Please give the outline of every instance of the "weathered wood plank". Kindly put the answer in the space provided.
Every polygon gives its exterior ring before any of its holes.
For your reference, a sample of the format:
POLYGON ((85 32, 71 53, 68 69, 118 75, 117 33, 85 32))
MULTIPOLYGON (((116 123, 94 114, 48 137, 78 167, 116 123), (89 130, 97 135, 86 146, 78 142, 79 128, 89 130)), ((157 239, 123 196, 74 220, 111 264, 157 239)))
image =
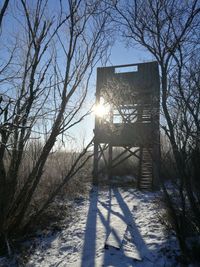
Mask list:
MULTIPOLYGON (((116 249, 120 249, 122 245, 122 241, 123 241, 127 226, 131 220, 131 218, 127 216, 126 217, 120 214, 121 210, 120 205, 118 207, 118 205, 114 208, 114 212, 111 215, 110 223, 111 229, 111 231, 105 243, 105 248, 107 248, 112 247, 116 249)), ((132 210, 133 206, 134 205, 130 203, 126 203, 128 209, 131 210, 132 210)))

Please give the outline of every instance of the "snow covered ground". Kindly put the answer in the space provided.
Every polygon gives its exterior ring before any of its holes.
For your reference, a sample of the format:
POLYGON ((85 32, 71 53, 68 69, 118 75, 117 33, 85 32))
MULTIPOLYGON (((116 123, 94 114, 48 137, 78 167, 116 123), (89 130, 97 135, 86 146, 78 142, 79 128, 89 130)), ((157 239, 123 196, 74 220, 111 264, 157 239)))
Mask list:
POLYGON ((161 193, 145 192, 140 192, 134 189, 110 188, 100 188, 94 187, 92 190, 88 199, 83 199, 77 202, 74 208, 73 218, 69 226, 58 233, 48 235, 41 237, 33 254, 26 265, 28 267, 97 267, 101 266, 126 267, 130 266, 157 267, 170 267, 177 266, 176 257, 179 252, 177 242, 173 234, 166 236, 164 229, 159 220, 158 212, 159 208, 158 204, 161 193), (110 234, 116 239, 115 241, 121 244, 119 249, 108 246, 104 247, 110 234))

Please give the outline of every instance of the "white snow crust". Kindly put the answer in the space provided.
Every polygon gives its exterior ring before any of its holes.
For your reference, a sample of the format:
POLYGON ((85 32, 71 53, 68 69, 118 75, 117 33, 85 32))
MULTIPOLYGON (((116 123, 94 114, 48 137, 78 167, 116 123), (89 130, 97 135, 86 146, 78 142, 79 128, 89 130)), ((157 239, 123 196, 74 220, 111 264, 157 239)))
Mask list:
POLYGON ((54 235, 42 238, 35 252, 31 257, 26 267, 98 267, 102 266, 115 267, 144 266, 143 267, 168 267, 178 266, 176 260, 176 256, 179 252, 176 239, 173 234, 166 236, 163 225, 160 222, 158 214, 160 193, 144 192, 140 192, 134 189, 108 188, 109 187, 101 188, 93 187, 89 199, 86 199, 75 205, 74 215, 69 227, 54 235), (113 230, 117 240, 121 224, 119 218, 127 225, 123 238, 121 246, 119 250, 111 247, 105 250, 105 243, 112 229, 113 230), (138 254, 138 258, 133 256, 138 254))

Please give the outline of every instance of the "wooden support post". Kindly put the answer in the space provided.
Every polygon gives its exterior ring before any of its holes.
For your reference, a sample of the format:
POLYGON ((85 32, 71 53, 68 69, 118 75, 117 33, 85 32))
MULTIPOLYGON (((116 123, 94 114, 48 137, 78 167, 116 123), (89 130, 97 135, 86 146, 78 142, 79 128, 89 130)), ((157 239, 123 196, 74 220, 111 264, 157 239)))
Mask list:
POLYGON ((139 170, 138 177, 137 186, 140 190, 140 184, 142 173, 142 167, 143 153, 143 148, 144 147, 140 146, 140 153, 139 166, 139 170))
POLYGON ((98 184, 98 164, 99 160, 98 149, 98 144, 95 140, 94 142, 94 160, 93 167, 94 165, 93 170, 93 184, 98 184))
POLYGON ((113 145, 109 144, 108 151, 108 178, 111 179, 112 175, 112 146, 113 145))

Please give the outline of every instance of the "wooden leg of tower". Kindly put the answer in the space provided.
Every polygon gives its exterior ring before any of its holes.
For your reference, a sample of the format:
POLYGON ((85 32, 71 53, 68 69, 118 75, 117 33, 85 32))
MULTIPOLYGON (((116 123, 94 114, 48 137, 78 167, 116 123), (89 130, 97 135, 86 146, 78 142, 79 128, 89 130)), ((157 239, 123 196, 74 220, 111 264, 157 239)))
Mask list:
POLYGON ((160 148, 159 144, 155 144, 153 148, 153 185, 152 185, 154 190, 158 190, 160 187, 160 176, 159 178, 160 174, 160 148))
POLYGON ((110 181, 112 174, 112 145, 109 144, 108 151, 108 177, 110 181))
POLYGON ((98 155, 98 143, 96 142, 94 142, 94 154, 93 169, 93 184, 98 184, 98 162, 99 164, 98 160, 99 162, 98 155))
POLYGON ((142 167, 143 153, 143 148, 144 147, 140 146, 140 150, 139 155, 140 159, 139 160, 139 164, 138 177, 137 186, 140 190, 140 185, 142 173, 142 167))

